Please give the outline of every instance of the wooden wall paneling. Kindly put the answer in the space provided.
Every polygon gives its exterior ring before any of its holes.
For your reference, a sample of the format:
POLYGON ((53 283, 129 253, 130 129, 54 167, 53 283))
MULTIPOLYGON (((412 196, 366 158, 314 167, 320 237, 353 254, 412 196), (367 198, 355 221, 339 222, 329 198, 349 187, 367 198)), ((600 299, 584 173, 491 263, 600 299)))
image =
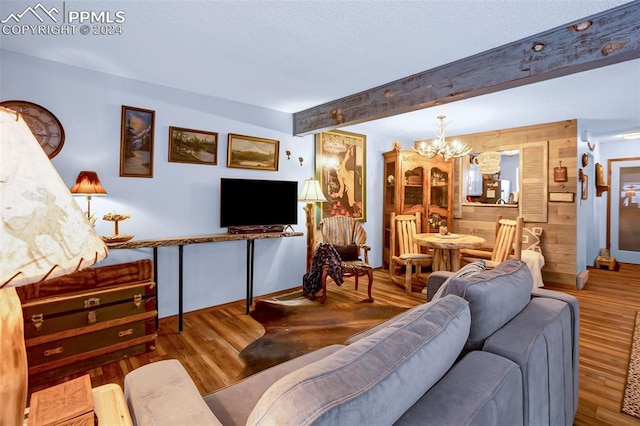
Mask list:
MULTIPOLYGON (((546 217, 543 222, 533 221, 525 219, 525 227, 539 226, 543 228, 541 245, 546 264, 542 271, 544 279, 568 286, 575 286, 577 268, 575 243, 577 235, 577 203, 580 196, 577 192, 577 120, 565 120, 557 122, 498 130, 468 135, 456 136, 457 139, 470 145, 475 152, 516 148, 524 149, 546 143, 546 153, 540 164, 532 166, 536 175, 542 171, 542 177, 546 176, 546 189, 542 194, 544 201, 539 202, 547 206, 546 217), (548 202, 548 191, 568 191, 576 193, 574 203, 548 202), (553 167, 558 165, 559 160, 568 170, 568 182, 558 183, 553 181, 553 167)), ((517 216, 519 209, 510 207, 463 205, 461 207, 462 217, 454 220, 455 232, 465 233, 474 232, 486 239, 489 245, 493 244, 494 224, 497 213, 509 218, 517 216)), ((527 179, 528 172, 521 169, 521 183, 527 179)), ((520 194, 522 199, 527 194, 520 194)))

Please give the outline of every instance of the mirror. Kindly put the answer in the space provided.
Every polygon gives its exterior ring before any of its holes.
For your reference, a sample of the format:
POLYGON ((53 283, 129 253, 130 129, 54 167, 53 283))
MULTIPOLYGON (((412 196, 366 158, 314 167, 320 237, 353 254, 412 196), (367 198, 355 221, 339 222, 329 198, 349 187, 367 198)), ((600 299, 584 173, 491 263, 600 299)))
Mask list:
POLYGON ((473 153, 465 157, 463 174, 464 178, 463 193, 464 204, 476 204, 517 206, 520 189, 519 173, 520 169, 520 152, 517 148, 500 151, 490 151, 473 153))

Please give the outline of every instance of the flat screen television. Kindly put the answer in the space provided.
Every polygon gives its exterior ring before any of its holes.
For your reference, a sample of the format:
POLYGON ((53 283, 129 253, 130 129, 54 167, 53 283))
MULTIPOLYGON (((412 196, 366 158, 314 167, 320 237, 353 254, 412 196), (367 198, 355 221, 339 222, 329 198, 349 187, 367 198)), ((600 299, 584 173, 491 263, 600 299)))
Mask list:
POLYGON ((247 179, 230 178, 220 178, 220 227, 244 227, 278 225, 290 225, 297 224, 298 212, 301 208, 297 200, 298 194, 298 181, 292 181, 247 179))

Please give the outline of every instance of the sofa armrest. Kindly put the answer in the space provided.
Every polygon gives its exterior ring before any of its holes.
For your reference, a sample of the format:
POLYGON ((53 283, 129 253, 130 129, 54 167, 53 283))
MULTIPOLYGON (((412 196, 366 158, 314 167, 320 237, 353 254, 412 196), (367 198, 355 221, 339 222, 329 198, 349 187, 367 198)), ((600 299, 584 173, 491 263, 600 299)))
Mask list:
POLYGON ((429 276, 427 282, 427 289, 426 300, 430 301, 438 290, 447 279, 455 273, 447 271, 433 271, 429 276))
POLYGON ((573 343, 573 356, 574 390, 574 405, 576 412, 578 407, 579 369, 579 337, 580 311, 578 299, 574 296, 563 292, 545 289, 543 288, 534 288, 532 291, 532 298, 540 297, 544 297, 566 302, 570 309, 572 318, 571 319, 573 343))
POLYGON ((206 404, 187 372, 178 360, 173 359, 160 361, 145 365, 130 372, 125 376, 124 385, 125 398, 135 425, 143 425, 170 426, 179 424, 190 425, 222 425, 206 404))
POLYGON ((506 357, 519 365, 522 372, 525 402, 524 406, 525 424, 573 424, 577 408, 578 384, 578 372, 574 357, 575 353, 572 318, 570 304, 563 301, 547 297, 533 297, 527 306, 507 324, 486 339, 482 350, 506 357))

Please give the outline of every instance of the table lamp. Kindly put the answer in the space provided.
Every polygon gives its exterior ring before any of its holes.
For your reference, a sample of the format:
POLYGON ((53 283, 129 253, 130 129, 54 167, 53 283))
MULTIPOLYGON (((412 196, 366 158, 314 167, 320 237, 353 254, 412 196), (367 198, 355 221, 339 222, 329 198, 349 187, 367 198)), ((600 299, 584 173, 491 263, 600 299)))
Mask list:
POLYGON ((0 253, 0 377, 1 425, 23 425, 27 394, 28 374, 21 302, 15 287, 21 286, 81 270, 105 258, 107 254, 107 247, 85 218, 83 213, 22 117, 14 111, 0 107, 0 239, 2 246, 0 253))
POLYGON ((314 251, 316 222, 315 207, 315 203, 320 202, 327 202, 320 185, 319 181, 309 177, 304 184, 303 189, 298 198, 298 201, 303 201, 307 202, 304 208, 306 215, 307 245, 306 266, 306 270, 309 271, 311 266, 313 251, 314 251))
POLYGON ((88 208, 87 213, 87 218, 91 221, 90 205, 91 197, 94 196, 103 196, 107 194, 106 190, 102 186, 97 174, 95 171, 81 171, 78 176, 75 184, 70 190, 71 193, 75 195, 86 195, 88 208))

